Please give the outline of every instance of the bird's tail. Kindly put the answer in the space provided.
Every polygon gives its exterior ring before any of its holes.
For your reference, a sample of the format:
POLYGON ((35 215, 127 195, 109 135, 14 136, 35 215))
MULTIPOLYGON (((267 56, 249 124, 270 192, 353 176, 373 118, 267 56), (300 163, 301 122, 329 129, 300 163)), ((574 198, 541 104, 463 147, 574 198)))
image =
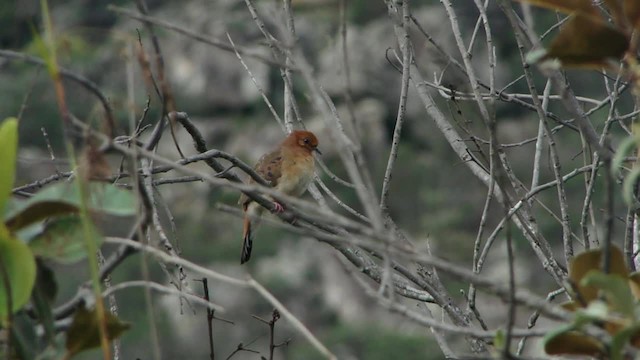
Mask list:
POLYGON ((252 236, 251 221, 250 216, 246 215, 244 219, 243 226, 243 243, 241 255, 241 264, 243 264, 249 260, 251 255, 252 247, 252 236))

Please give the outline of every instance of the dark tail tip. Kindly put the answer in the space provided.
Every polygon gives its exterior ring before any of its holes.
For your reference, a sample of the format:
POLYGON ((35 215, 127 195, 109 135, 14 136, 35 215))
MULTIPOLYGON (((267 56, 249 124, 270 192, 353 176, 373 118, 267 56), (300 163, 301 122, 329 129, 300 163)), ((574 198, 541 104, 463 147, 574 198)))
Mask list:
POLYGON ((247 263, 246 262, 251 258, 252 242, 251 235, 247 233, 244 239, 241 255, 241 260, 240 258, 241 264, 247 263))

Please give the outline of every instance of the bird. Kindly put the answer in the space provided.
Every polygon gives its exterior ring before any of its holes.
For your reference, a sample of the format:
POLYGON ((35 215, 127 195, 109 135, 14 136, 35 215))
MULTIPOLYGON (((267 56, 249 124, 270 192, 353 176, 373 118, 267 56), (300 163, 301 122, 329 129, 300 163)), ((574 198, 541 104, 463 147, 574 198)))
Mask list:
MULTIPOLYGON (((276 190, 284 194, 297 197, 303 194, 313 179, 315 171, 315 160, 313 156, 313 152, 321 153, 318 147, 318 140, 313 132, 302 130, 293 130, 276 149, 262 156, 254 167, 255 171, 262 177, 276 190)), ((238 203, 242 206, 244 214, 243 225, 243 243, 240 262, 244 264, 250 259, 253 243, 252 230, 257 226, 257 222, 264 208, 242 193, 238 203)), ((280 213, 284 211, 284 206, 274 199, 270 199, 274 202, 274 213, 280 213)), ((255 183, 251 177, 248 184, 255 183)))

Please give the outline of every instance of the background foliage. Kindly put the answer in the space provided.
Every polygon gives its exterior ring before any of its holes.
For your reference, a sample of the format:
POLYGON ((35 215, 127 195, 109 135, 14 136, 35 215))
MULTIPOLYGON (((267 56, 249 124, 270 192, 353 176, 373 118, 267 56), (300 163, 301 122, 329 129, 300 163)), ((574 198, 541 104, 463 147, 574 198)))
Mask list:
MULTIPOLYGON (((9 151, 13 135, 0 132, 0 198, 13 189, 0 230, 0 265, 21 267, 12 305, 18 312, 7 322, 6 292, 0 292, 0 317, 22 336, 9 337, 18 350, 21 341, 33 354, 12 354, 23 358, 68 356, 121 335, 115 346, 81 353, 76 358, 151 356, 201 358, 210 356, 206 308, 187 300, 135 286, 118 289, 100 305, 87 285, 101 283, 101 291, 138 279, 204 297, 200 273, 136 252, 112 268, 106 285, 98 269, 121 249, 109 238, 129 238, 138 221, 148 221, 143 239, 171 255, 239 279, 248 273, 278 299, 337 357, 367 359, 433 359, 476 352, 501 356, 505 350, 486 335, 479 346, 456 331, 433 330, 401 310, 387 311, 395 303, 437 321, 446 316, 443 307, 387 293, 383 278, 358 274, 366 271, 312 233, 300 234, 266 220, 256 236, 253 261, 243 268, 238 263, 241 223, 235 208, 240 189, 205 180, 213 171, 200 161, 188 166, 199 175, 188 179, 177 172, 156 174, 151 192, 140 196, 131 170, 145 171, 145 163, 123 149, 106 146, 92 131, 117 134, 118 145, 131 148, 132 123, 146 145, 164 113, 185 111, 210 148, 221 150, 251 164, 284 136, 255 83, 285 119, 284 56, 276 60, 245 4, 234 1, 147 1, 149 16, 165 21, 151 28, 130 14, 141 14, 130 1, 69 1, 10 1, 0 8, 0 81, 0 118, 4 129, 17 126, 18 158, 9 151), (112 110, 116 128, 109 129, 105 107, 91 90, 66 76, 56 79, 58 71, 80 74, 102 92, 112 110), (154 34, 162 51, 164 70, 157 63, 154 34), (229 44, 237 44, 250 75, 229 44), (85 330, 72 337, 74 324, 83 321, 85 330), (98 262, 90 246, 102 248, 98 262), (17 53, 41 60, 41 67, 17 53), (17 162, 16 177, 8 167, 17 162)), ((573 254, 567 255, 568 238, 575 253, 613 243, 623 249, 631 272, 637 255, 636 197, 635 156, 637 136, 632 134, 637 109, 634 37, 629 34, 637 19, 632 3, 623 0, 626 23, 608 1, 592 13, 590 1, 530 1, 561 13, 506 1, 466 2, 410 1, 411 21, 391 1, 292 1, 299 54, 305 58, 345 126, 348 139, 356 139, 373 182, 371 202, 382 190, 390 152, 399 142, 386 208, 380 212, 411 240, 413 256, 432 254, 458 268, 472 270, 506 288, 511 284, 543 298, 559 288, 568 290, 557 298, 575 299, 570 283, 583 281, 567 273, 573 254), (500 225, 507 209, 520 201, 538 236, 545 239, 563 277, 555 280, 522 227, 500 225), (460 134, 467 155, 457 155, 420 97, 419 85, 424 84, 447 124, 460 134), (398 122, 398 103, 402 101, 403 44, 397 26, 407 31, 413 60, 412 81, 419 72, 425 82, 408 85, 405 113, 398 122), (572 108, 563 101, 564 80, 576 95, 601 145, 590 142, 572 108), (508 197, 487 199, 488 183, 471 170, 476 163, 508 197), (556 84, 541 60, 560 59, 563 66, 556 84), (612 35, 585 49, 570 43, 581 36, 599 36, 612 35), (459 27, 469 55, 468 66, 456 45, 452 28, 459 27), (541 44, 518 46, 516 34, 525 32, 541 44), (473 250, 480 244, 489 252, 480 270, 473 250), (550 183, 567 175, 560 191, 557 182, 523 199, 536 185, 550 183), (468 75, 471 67, 485 87, 478 89, 468 75), (513 29, 508 13, 522 20, 523 29, 513 29), (628 144, 615 160, 612 152, 625 140, 628 144), (484 30, 482 16, 490 21, 490 39, 484 30), (570 20, 585 15, 587 25, 570 20), (508 180, 500 179, 503 163, 508 180), (500 158, 491 158, 498 144, 500 158), (346 48, 349 71, 343 65, 346 48), (609 172, 611 160, 619 172, 609 172), (404 128, 393 138, 399 122, 404 128)), ((449 318, 442 323, 481 330, 527 328, 533 311, 501 293, 483 292, 470 304, 471 281, 439 268, 437 280, 430 265, 366 247, 361 250, 383 274, 390 258, 407 266, 417 278, 444 286, 437 291, 463 310, 466 325, 449 318)), ((252 358, 269 357, 270 328, 253 316, 269 320, 274 306, 251 289, 209 279, 211 302, 226 308, 212 324, 217 357, 252 358)), ((335 176, 319 169, 318 174, 334 196, 363 215, 358 218, 321 191, 332 212, 384 233, 362 217, 368 216, 366 204, 354 189, 333 178, 354 180, 344 153, 356 154, 336 140, 334 128, 315 104, 314 88, 300 71, 292 75, 293 94, 305 125, 319 135, 324 164, 335 176)), ((305 359, 324 358, 287 318, 276 323, 275 358, 305 359)), ((595 317, 567 317, 558 325, 547 312, 535 326, 558 334, 584 326, 599 350, 609 340, 598 326, 619 314, 612 307, 595 317)), ((258 14, 279 41, 288 40, 281 27, 287 18, 279 1, 255 1, 258 14)), ((506 351, 532 356, 544 356, 540 333, 519 345, 507 335, 506 351)), ((182 124, 172 122, 176 142, 188 158, 198 154, 182 124)), ((175 162, 180 158, 168 129, 157 146, 158 155, 175 162)), ((636 329, 633 315, 624 326, 636 329)), ((421 295, 431 294, 428 286, 417 290, 421 295)), ((421 287, 415 278, 410 288, 421 287)))

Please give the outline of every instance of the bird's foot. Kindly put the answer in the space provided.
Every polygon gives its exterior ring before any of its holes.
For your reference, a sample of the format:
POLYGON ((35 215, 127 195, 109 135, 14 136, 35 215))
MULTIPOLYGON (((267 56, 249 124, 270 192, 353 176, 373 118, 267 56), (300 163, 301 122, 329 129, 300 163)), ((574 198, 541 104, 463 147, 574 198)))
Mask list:
POLYGON ((276 201, 274 201, 274 208, 272 212, 277 214, 278 213, 283 213, 285 210, 284 206, 280 203, 276 201))

